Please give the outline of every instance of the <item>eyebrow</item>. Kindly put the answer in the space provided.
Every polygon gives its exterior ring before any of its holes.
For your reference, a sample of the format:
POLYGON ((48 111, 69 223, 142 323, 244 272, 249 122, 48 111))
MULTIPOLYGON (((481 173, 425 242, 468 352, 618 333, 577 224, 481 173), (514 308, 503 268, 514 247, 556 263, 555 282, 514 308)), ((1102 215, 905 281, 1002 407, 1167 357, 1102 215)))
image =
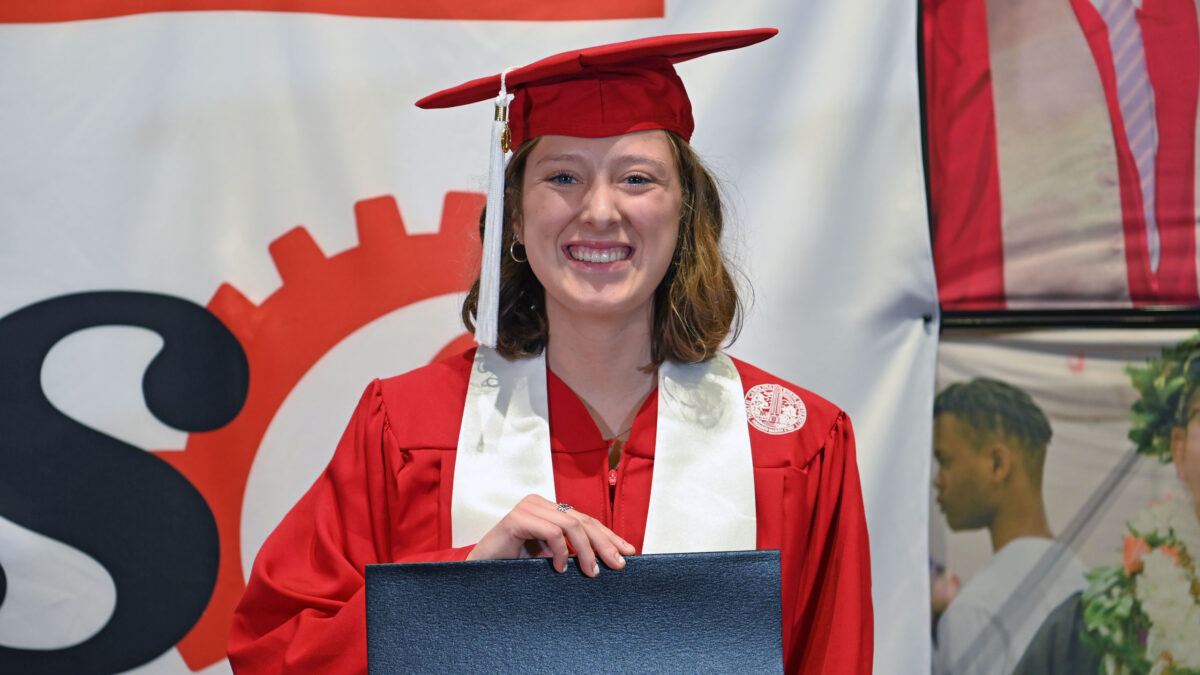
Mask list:
MULTIPOLYGON (((630 154, 626 154, 615 157, 615 162, 620 166, 642 163, 648 164, 656 168, 657 170, 666 172, 668 168, 666 164, 660 161, 656 160, 644 155, 630 154)), ((549 155, 539 159, 534 165, 538 165, 549 162, 559 162, 582 161, 584 157, 580 154, 572 153, 558 153, 560 154, 549 155)))
POLYGON ((560 161, 577 161, 582 159, 581 155, 569 153, 559 153, 561 154, 550 155, 540 158, 537 163, 560 161))
POLYGON ((625 165, 643 163, 648 164, 660 171, 667 172, 668 168, 664 163, 646 156, 640 155, 623 155, 616 158, 619 165, 625 165))

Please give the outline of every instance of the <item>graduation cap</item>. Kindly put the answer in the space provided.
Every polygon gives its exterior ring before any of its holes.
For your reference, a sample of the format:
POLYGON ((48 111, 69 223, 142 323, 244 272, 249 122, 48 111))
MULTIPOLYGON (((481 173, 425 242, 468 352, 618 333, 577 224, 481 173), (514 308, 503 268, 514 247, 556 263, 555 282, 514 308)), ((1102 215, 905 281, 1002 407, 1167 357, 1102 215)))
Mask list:
POLYGON ((535 137, 551 134, 591 138, 599 138, 652 129, 670 130, 689 140, 694 128, 690 100, 673 64, 712 53, 748 46, 773 37, 778 31, 772 28, 659 36, 566 52, 499 74, 481 78, 423 97, 416 105, 422 108, 454 107, 491 99, 495 104, 491 146, 491 163, 475 338, 482 345, 494 347, 497 339, 499 270, 502 252, 503 178, 509 148, 535 137))

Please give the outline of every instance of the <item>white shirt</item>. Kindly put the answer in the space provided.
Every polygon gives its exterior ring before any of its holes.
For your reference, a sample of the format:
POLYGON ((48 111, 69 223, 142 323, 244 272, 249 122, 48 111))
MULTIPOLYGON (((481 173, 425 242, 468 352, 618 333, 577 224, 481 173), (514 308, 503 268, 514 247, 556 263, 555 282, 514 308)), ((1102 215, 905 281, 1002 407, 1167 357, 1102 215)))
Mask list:
POLYGON ((1009 675, 1049 613, 1072 594, 1086 588, 1085 567, 1070 548, 1054 540, 1042 538, 1026 537, 1013 540, 992 556, 987 562, 963 587, 939 620, 937 627, 937 648, 934 655, 933 670, 936 675, 1009 675))

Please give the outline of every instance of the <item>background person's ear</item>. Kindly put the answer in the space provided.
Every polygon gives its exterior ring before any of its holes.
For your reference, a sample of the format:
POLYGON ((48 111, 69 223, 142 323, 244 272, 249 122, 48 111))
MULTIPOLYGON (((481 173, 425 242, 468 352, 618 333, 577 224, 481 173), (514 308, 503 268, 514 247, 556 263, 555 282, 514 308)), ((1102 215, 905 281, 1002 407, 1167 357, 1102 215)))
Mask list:
POLYGON ((989 470, 991 481, 996 483, 1006 482, 1011 474, 1015 458, 1012 451, 1006 443, 996 442, 988 446, 985 451, 989 462, 989 470))

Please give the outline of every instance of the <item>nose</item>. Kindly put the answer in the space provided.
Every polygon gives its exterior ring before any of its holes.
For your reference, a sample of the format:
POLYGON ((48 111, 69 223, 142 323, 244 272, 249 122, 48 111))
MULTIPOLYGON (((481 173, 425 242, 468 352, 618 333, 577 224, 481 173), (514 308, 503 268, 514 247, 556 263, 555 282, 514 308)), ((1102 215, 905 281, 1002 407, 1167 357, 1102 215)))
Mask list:
POLYGON ((603 182, 597 182, 585 193, 581 210, 581 218, 584 223, 600 230, 606 229, 620 221, 620 212, 617 201, 618 195, 613 187, 603 182))

